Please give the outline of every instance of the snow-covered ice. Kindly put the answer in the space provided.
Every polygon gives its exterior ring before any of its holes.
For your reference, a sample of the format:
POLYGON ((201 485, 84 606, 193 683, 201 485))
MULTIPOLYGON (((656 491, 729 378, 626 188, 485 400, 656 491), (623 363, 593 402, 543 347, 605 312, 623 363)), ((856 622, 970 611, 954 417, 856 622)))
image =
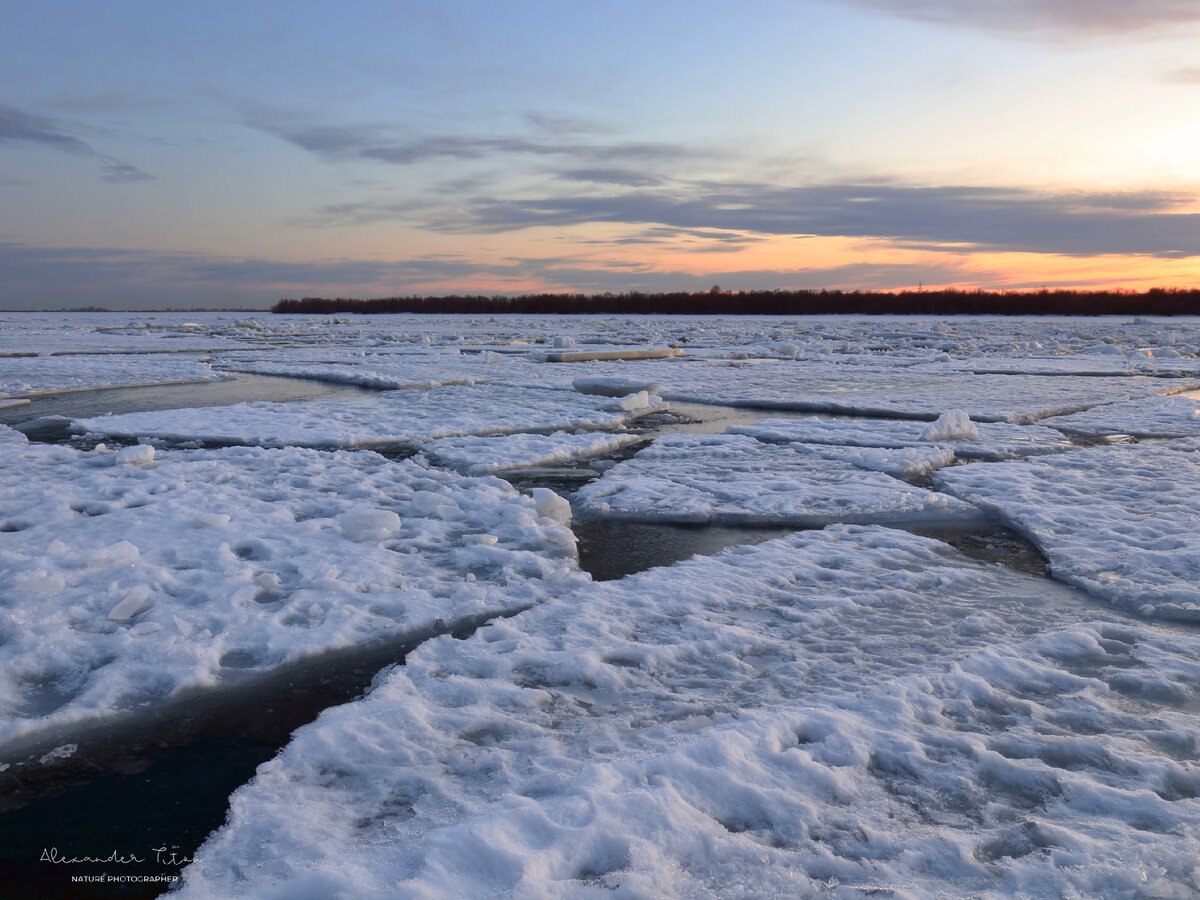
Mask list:
POLYGON ((766 524, 817 527, 837 522, 919 523, 933 525, 979 521, 978 509, 948 496, 911 486, 892 477, 833 458, 824 458, 740 435, 675 435, 663 436, 628 460, 619 463, 577 493, 575 504, 581 515, 680 523, 766 524))
POLYGON ((531 896, 552 897, 836 896, 1185 896, 1199 888, 1200 777, 1191 762, 1200 730, 1186 706, 1200 699, 1200 640, 1116 621, 1072 623, 1079 601, 1065 588, 965 560, 938 543, 881 528, 840 527, 778 540, 591 587, 483 629, 467 641, 432 640, 379 680, 368 698, 323 714, 233 797, 227 825, 210 837, 186 872, 182 898, 319 896, 339 891, 357 897, 531 896))
POLYGON ((1172 396, 1101 405, 1076 414, 1046 420, 1046 424, 1056 427, 1067 433, 1098 436, 1122 434, 1140 438, 1171 438, 1200 436, 1200 401, 1194 397, 1176 397, 1172 396))
POLYGON ((16 397, 58 392, 122 386, 209 381, 216 377, 206 361, 173 354, 129 354, 105 353, 67 356, 0 357, 0 397, 16 397))
POLYGON ((383 392, 350 399, 308 401, 288 403, 256 402, 220 407, 133 413, 77 420, 75 431, 107 436, 276 447, 299 446, 318 448, 375 448, 412 447, 437 438, 468 435, 500 435, 523 431, 550 431, 575 428, 613 430, 630 421, 630 411, 615 410, 612 398, 588 396, 573 392, 486 384, 471 386, 447 386, 425 391, 408 390, 383 392))
POLYGON ((422 453, 434 463, 471 475, 482 475, 529 467, 562 464, 611 453, 646 440, 643 436, 627 434, 593 433, 575 434, 557 432, 551 435, 519 434, 495 437, 478 437, 472 436, 440 439, 423 445, 422 453))
POLYGON ((498 479, 472 479, 367 452, 329 454, 310 450, 241 448, 157 453, 150 446, 83 452, 60 446, 0 444, 0 635, 0 741, 162 702, 186 687, 216 686, 237 670, 261 672, 300 656, 440 628, 482 613, 511 610, 542 599, 579 580, 572 533, 498 479))
POLYGON ((1154 445, 1100 447, 1028 461, 970 465, 941 470, 934 477, 939 488, 993 511, 1011 527, 1027 535, 1048 558, 1055 576, 1079 585, 1121 607, 1147 614, 1200 620, 1200 441, 1190 440, 1154 445))
MULTIPOLYGON (((732 433, 745 434, 762 440, 783 443, 828 444, 848 447, 921 448, 930 440, 922 436, 930 426, 923 422, 891 419, 765 419, 752 426, 733 426, 728 430, 732 433)), ((1041 425, 1015 425, 1007 423, 972 423, 977 433, 977 438, 934 438, 947 441, 956 456, 963 459, 984 459, 997 460, 1060 452, 1072 449, 1072 445, 1060 431, 1041 425)))

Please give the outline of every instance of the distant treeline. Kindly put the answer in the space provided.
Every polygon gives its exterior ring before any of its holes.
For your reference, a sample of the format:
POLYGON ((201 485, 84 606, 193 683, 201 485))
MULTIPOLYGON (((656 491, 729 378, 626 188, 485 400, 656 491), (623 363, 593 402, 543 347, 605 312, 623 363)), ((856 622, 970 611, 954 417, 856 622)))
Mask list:
POLYGON ((827 314, 1022 315, 1200 315, 1200 289, 1155 288, 1144 292, 1063 290, 1017 291, 910 290, 895 292, 825 290, 722 291, 716 288, 707 292, 571 294, 534 294, 515 296, 458 295, 372 299, 319 298, 285 299, 272 306, 273 313, 335 314, 427 313, 484 315, 507 314, 572 314, 743 315, 799 316, 827 314))

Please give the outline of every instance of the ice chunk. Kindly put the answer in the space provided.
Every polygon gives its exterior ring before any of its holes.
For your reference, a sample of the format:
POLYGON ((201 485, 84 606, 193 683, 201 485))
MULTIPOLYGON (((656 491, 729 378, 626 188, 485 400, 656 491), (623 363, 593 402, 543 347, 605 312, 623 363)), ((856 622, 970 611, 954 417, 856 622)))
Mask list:
POLYGON ((947 441, 978 440, 980 436, 978 428, 971 421, 967 413, 962 410, 948 410, 932 423, 924 428, 919 435, 919 440, 932 442, 947 441))
POLYGON ((545 488, 534 488, 532 494, 538 515, 550 518, 564 525, 569 525, 572 518, 571 504, 564 498, 551 489, 545 488))
POLYGON ((114 462, 118 465, 132 465, 143 466, 151 464, 155 457, 155 448, 147 443, 119 449, 115 455, 114 462))
POLYGON ((152 602, 152 593, 149 587, 145 585, 138 585, 129 590, 128 594, 108 612, 107 618, 116 621, 130 620, 150 607, 152 602))
POLYGON ((358 507, 337 516, 337 521, 343 535, 348 539, 355 542, 374 541, 382 541, 398 536, 401 529, 401 518, 393 511, 363 507, 358 507))

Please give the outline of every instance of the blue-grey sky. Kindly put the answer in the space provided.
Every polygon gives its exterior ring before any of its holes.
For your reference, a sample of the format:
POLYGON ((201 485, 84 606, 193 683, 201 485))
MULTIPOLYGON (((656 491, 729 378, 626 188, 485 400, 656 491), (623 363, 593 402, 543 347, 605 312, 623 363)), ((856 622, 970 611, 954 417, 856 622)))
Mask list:
POLYGON ((693 289, 950 285, 981 287, 1200 285, 1200 3, 1188 0, 748 0, 744 4, 667 2, 549 3, 280 2, 184 4, 116 1, 9 5, 0 49, 0 308, 266 306, 283 296, 693 289))

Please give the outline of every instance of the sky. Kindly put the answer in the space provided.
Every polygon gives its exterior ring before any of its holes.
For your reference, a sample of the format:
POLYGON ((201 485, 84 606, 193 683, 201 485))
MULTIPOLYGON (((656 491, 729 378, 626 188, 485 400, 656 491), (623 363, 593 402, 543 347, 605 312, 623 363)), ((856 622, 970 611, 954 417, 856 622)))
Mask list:
POLYGON ((7 3, 0 41, 0 309, 265 308, 284 297, 673 290, 980 288, 990 289, 1200 287, 1200 0, 745 0, 738 4, 692 0, 366 2, 156 2, 151 1, 7 3))

